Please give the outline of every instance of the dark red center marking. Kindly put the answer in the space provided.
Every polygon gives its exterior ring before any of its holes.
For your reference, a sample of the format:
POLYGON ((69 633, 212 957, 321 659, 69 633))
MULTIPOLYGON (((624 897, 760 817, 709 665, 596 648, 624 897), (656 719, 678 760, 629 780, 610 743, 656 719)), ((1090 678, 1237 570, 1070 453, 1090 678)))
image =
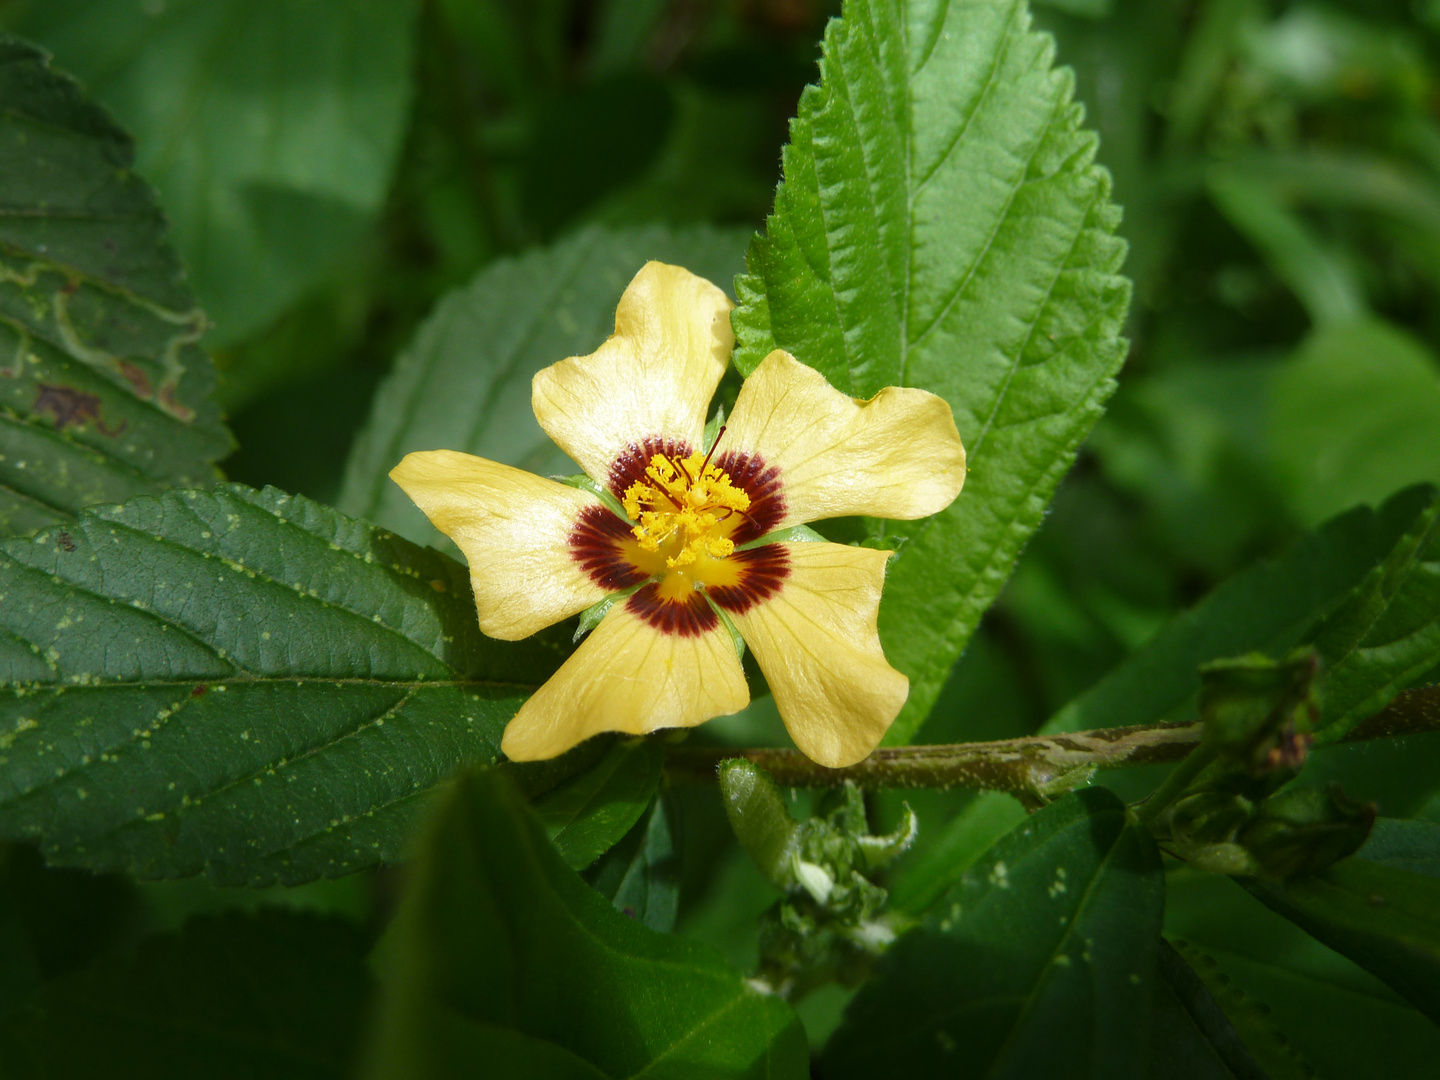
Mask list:
POLYGON ((710 587, 705 591, 715 604, 730 613, 739 614, 778 593, 790 570, 790 560, 785 546, 780 544, 768 544, 757 548, 736 551, 728 560, 737 565, 740 580, 734 585, 710 587))
MULTIPOLYGON (((726 561, 739 577, 734 583, 686 592, 681 599, 662 599, 657 584, 627 559, 623 544, 632 539, 631 524, 601 506, 590 506, 581 513, 569 537, 572 556, 595 582, 607 590, 620 590, 647 582, 627 600, 627 609, 664 633, 690 637, 714 630, 720 621, 706 597, 725 610, 739 614, 776 594, 790 571, 789 557, 782 544, 734 552, 726 561)), ((730 538, 739 546, 775 529, 784 518, 785 508, 779 469, 755 455, 736 450, 724 450, 712 462, 730 476, 732 484, 750 496, 750 507, 730 538)), ((692 452, 684 441, 651 436, 625 450, 611 467, 607 479, 610 490, 622 498, 631 485, 642 480, 650 460, 659 453, 678 461, 692 452)))
POLYGON ((715 459, 714 464, 728 474, 734 486, 744 490, 750 499, 746 521, 730 536, 738 546, 756 539, 777 527, 784 516, 786 507, 778 467, 768 464, 758 455, 735 450, 725 450, 715 459))
POLYGON ((689 444, 683 441, 664 438, 657 436, 649 436, 640 445, 632 444, 619 455, 611 467, 608 478, 608 488, 621 501, 632 484, 644 480, 647 467, 655 455, 660 454, 669 457, 671 461, 677 461, 689 456, 692 452, 689 444))
POLYGON ((568 539, 572 557, 581 564, 593 581, 609 591, 624 589, 641 583, 647 577, 625 558, 620 545, 623 541, 633 538, 629 525, 603 506, 593 505, 583 509, 568 539))
POLYGON ((692 591, 682 600, 667 600, 658 596, 658 585, 652 582, 643 586, 626 601, 630 611, 661 632, 686 637, 696 636, 714 630, 719 624, 719 618, 700 591, 692 591))

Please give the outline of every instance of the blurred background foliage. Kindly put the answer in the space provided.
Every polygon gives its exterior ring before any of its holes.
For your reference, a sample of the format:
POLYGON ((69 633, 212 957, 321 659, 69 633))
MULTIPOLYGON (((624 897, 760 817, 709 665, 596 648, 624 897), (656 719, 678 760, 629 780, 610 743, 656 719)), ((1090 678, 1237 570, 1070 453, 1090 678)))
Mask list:
MULTIPOLYGON (((1136 296, 1121 387, 1003 596, 966 652, 917 742, 949 742, 1027 734, 1213 585, 1337 511, 1440 476, 1440 10, 1438 0, 1036 0, 1036 18, 1057 37, 1059 60, 1071 66, 1122 206, 1136 296)), ((213 327, 208 337, 239 449, 224 467, 231 478, 333 500, 377 383, 436 302, 499 257, 559 239, 587 224, 696 223, 762 228, 779 172, 779 153, 802 86, 813 79, 823 23, 840 5, 816 0, 355 0, 0 0, 0 24, 50 49, 136 137, 138 171, 156 186, 213 327)), ((0 868, 0 924, 32 926, 33 957, 3 978, 25 982, 69 970, 144 929, 175 926, 191 911, 277 901, 326 908, 378 925, 394 897, 387 873, 284 891, 230 893, 195 882, 144 886, 40 868, 27 851, 11 850, 0 868)), ((774 897, 730 836, 714 792, 684 792, 681 925, 753 966, 755 917, 774 897)), ((713 740, 784 742, 773 708, 763 699, 744 715, 706 727, 713 740)), ((967 797, 934 791, 909 798, 933 832, 967 797)), ((832 1025, 841 992, 825 990, 801 1005, 815 1037, 832 1025)), ((875 808, 893 822, 900 800, 885 798, 875 808)))

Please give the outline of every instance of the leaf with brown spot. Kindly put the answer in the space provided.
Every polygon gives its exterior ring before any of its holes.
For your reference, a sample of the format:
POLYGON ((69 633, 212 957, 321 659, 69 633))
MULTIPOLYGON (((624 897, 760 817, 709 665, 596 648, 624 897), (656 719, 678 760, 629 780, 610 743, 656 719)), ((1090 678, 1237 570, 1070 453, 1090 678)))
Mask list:
POLYGON ((214 464, 232 445, 212 393, 216 377, 210 360, 196 343, 208 326, 166 237, 168 227, 150 187, 132 172, 132 140, 68 76, 53 70, 43 52, 0 34, 0 241, 0 537, 69 521, 87 504, 114 502, 176 486, 205 486, 219 478, 214 464))

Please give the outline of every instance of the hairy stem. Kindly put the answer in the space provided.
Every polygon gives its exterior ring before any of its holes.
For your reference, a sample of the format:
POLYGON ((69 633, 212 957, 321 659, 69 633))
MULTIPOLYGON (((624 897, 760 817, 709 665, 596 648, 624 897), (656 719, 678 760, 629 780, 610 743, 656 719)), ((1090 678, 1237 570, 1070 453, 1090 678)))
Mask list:
MULTIPOLYGON (((674 781, 715 782, 720 761, 740 757, 765 768, 780 787, 833 788, 850 781, 867 788, 947 788, 956 786, 1008 792, 1033 805, 1084 783, 1095 770, 1185 760, 1200 743, 1201 725, 1193 723, 1147 725, 1035 736, 990 742, 881 748, 857 765, 832 770, 814 763, 796 750, 772 748, 741 749, 677 747, 666 750, 666 772, 674 781)), ((1385 710, 1355 728, 1344 741, 1357 741, 1440 730, 1440 686, 1404 691, 1385 710)))

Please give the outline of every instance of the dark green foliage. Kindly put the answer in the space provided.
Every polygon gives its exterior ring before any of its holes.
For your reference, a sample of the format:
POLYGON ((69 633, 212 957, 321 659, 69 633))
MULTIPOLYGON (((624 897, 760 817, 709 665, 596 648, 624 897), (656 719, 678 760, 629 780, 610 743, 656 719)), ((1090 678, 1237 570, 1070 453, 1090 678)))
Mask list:
POLYGON ((1325 683, 1325 709, 1318 740, 1331 743, 1386 706, 1397 693, 1440 664, 1440 495, 1433 489, 1421 489, 1428 502, 1390 554, 1328 619, 1311 634, 1330 670, 1325 683))
POLYGON ((680 837, 678 800, 663 795, 656 799, 627 835, 600 858, 587 875, 587 880, 598 892, 610 898, 617 909, 656 931, 668 932, 674 928, 679 896, 680 857, 678 848, 680 837))
POLYGON ((1172 1080, 1267 1080, 1266 1074, 1261 1070, 1202 980, 1171 945, 1162 941, 1157 959, 1156 995, 1150 1056, 1150 1077, 1172 1080))
POLYGON ((495 760, 502 725, 562 658, 563 637, 506 645, 483 638, 476 627, 465 570, 447 558, 303 499, 227 485, 210 494, 183 492, 86 513, 75 526, 0 544, 0 662, 3 672, 0 828, 9 837, 39 840, 51 861, 173 877, 205 870, 219 881, 261 883, 337 874, 401 856, 428 789, 460 763, 495 760))
POLYGON ((1381 818, 1376 821, 1369 838, 1361 853, 1366 860, 1434 877, 1440 877, 1440 822, 1381 818))
POLYGON ((607 756, 572 779, 536 799, 534 806, 548 836, 571 868, 582 871, 629 832, 649 806, 661 778, 662 756, 659 746, 649 742, 618 742, 607 756))
POLYGON ((266 909, 253 915, 231 914, 194 920, 180 933, 148 939, 131 958, 106 960, 90 970, 49 983, 36 1006, 0 1027, 8 1078, 174 1078, 213 1077, 219 1080, 265 1077, 322 1080, 352 1076, 361 1024, 368 1008, 372 981, 365 962, 366 940, 357 928, 337 919, 266 909))
POLYGON ((497 772, 463 775, 439 809, 421 854, 386 957, 379 1039, 368 1076, 418 1078, 472 1075, 477 1061, 508 1062, 537 1076, 771 1077, 797 1080, 806 1074, 805 1038, 787 1005, 755 989, 700 945, 656 933, 618 911, 567 868, 513 787, 497 772))
POLYGON ((845 1023, 827 1045, 823 1061, 826 1077, 1030 1077, 1038 1074, 1121 1079, 1144 1076, 1158 937, 1164 894, 1159 858, 1148 835, 1126 822, 1124 808, 1108 792, 1093 790, 1065 797, 1012 830, 940 901, 923 925, 898 942, 847 1010, 845 1023))
POLYGON ((1358 508, 1339 516, 1301 539, 1281 556, 1236 575, 1187 612, 1178 615, 1106 677, 1061 710, 1045 725, 1048 731, 1065 731, 1187 718, 1200 683, 1194 671, 1204 662, 1255 650, 1278 658, 1304 637, 1321 617, 1348 600, 1422 516, 1429 514, 1431 499, 1422 489, 1395 496, 1380 509, 1358 508))
POLYGON ((1380 980, 1262 904, 1233 879, 1182 869, 1167 875, 1166 935, 1189 946, 1182 950, 1231 1019, 1252 1054, 1272 1076, 1354 1077, 1358 1080, 1387 1080, 1395 1076, 1425 1075, 1440 1049, 1440 1029, 1380 980), (1276 1065, 1298 1055, 1311 1071, 1276 1065))
POLYGON ((1407 0, 423 0, 0 0, 0 23, 40 46, 0 38, 0 1064, 5 1076, 824 1076, 1091 1076, 1108 1080, 1378 1080, 1431 1075, 1440 1056, 1440 525, 1440 454, 1440 8, 1407 0), (960 499, 929 522, 822 522, 838 542, 897 547, 879 620, 887 656, 913 680, 891 741, 957 742, 1048 733, 1025 751, 1079 791, 1032 813, 997 792, 750 789, 686 786, 671 745, 784 745, 777 707, 752 669, 752 708, 689 733, 594 739, 547 763, 498 763, 503 725, 572 649, 573 620, 524 643, 481 636, 463 565, 387 476, 409 450, 460 449, 542 473, 573 473, 530 415, 533 373, 605 340, 622 287, 649 257, 681 264, 736 292, 738 350, 718 397, 727 406, 766 351, 782 346, 860 399, 892 383, 928 389, 951 402, 972 468, 960 499), (1076 773, 1062 755, 1107 744, 1191 745, 1195 730, 1075 736, 1075 731, 1201 718, 1209 730, 1187 760, 1076 773), (226 407, 244 444, 219 488, 226 407))
POLYGON ((176 486, 199 486, 218 478, 214 463, 231 448, 212 396, 215 378, 210 360, 196 344, 207 325, 166 238, 167 225, 152 190, 132 172, 133 142, 71 78, 51 69, 43 52, 0 34, 0 286, 0 537, 68 521, 87 503, 114 502, 176 486))
POLYGON ((1440 1020, 1440 881, 1433 877, 1355 857, 1338 863, 1322 874, 1301 878, 1284 885, 1257 883, 1249 885, 1255 896, 1317 938, 1383 980, 1433 1020, 1440 1020))
POLYGON ((17 32, 46 44, 65 67, 83 79, 140 141, 140 170, 164 191, 177 245, 195 277, 196 289, 226 342, 261 329, 353 252, 386 192, 403 131, 412 61, 414 6, 389 0, 358 0, 336 5, 279 0, 172 0, 152 9, 122 0, 57 0, 28 6, 10 23, 17 32))

